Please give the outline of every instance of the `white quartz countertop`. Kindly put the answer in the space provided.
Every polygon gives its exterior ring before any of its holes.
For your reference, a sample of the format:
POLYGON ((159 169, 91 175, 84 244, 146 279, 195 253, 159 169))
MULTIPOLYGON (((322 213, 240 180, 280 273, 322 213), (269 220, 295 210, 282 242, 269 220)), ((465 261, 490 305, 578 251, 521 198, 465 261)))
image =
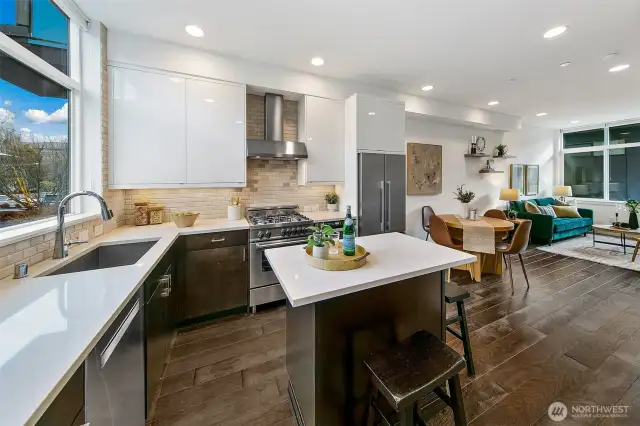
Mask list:
POLYGON ((13 426, 34 424, 56 396, 123 308, 125 304, 141 285, 178 236, 182 235, 244 229, 249 227, 245 220, 233 221, 219 219, 197 221, 193 227, 179 229, 172 223, 139 227, 123 227, 93 240, 89 244, 72 247, 69 258, 58 260, 47 260, 30 268, 30 274, 36 278, 16 280, 9 278, 0 281, 0 414, 0 424, 13 426), (55 270, 97 246, 151 240, 158 241, 135 265, 37 278, 55 270))
POLYGON ((266 250, 265 254, 281 284, 291 305, 295 307, 317 302, 434 272, 474 262, 477 258, 472 255, 399 233, 390 233, 356 238, 356 244, 363 246, 370 254, 365 265, 358 269, 346 271, 325 271, 308 266, 305 259, 306 254, 301 245, 266 250))

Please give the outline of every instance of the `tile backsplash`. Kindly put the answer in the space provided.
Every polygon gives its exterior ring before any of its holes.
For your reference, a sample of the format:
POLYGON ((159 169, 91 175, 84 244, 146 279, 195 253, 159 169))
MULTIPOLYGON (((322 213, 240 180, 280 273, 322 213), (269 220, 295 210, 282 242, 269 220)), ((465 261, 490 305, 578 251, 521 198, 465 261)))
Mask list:
POLYGON ((223 218, 227 216, 227 207, 230 203, 233 196, 238 196, 243 206, 259 206, 279 204, 295 204, 301 207, 318 205, 320 210, 326 210, 325 194, 334 190, 334 186, 299 186, 297 180, 297 160, 267 160, 253 159, 247 161, 247 187, 241 188, 212 188, 178 189, 129 190, 125 191, 125 215, 127 224, 133 224, 134 202, 147 201, 154 205, 161 205, 165 207, 165 220, 169 220, 169 213, 183 211, 193 211, 201 213, 201 219, 223 218))
MULTIPOLYGON (((165 207, 165 220, 169 220, 170 212, 189 211, 199 212, 202 219, 223 218, 227 216, 227 208, 233 196, 239 196, 243 206, 259 206, 279 204, 296 204, 303 210, 304 206, 319 206, 319 210, 326 210, 325 193, 335 190, 335 186, 299 186, 297 178, 298 164, 296 160, 272 160, 252 159, 247 161, 247 188, 211 188, 126 190, 124 197, 124 213, 127 224, 133 224, 134 202, 146 201, 154 205, 161 205, 165 207)), ((247 138, 263 139, 264 135, 264 97, 256 95, 247 95, 246 109, 247 113, 247 138)), ((290 140, 297 140, 298 102, 291 100, 284 100, 284 138, 290 140)))

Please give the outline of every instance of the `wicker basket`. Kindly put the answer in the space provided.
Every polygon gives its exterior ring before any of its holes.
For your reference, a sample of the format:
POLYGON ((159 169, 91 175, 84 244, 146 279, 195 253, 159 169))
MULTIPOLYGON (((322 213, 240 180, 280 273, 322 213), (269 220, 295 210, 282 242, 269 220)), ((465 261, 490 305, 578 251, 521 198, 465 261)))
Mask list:
POLYGON ((193 226, 197 219, 200 213, 186 213, 181 214, 171 214, 171 220, 175 223, 178 228, 182 228, 189 227, 193 226))

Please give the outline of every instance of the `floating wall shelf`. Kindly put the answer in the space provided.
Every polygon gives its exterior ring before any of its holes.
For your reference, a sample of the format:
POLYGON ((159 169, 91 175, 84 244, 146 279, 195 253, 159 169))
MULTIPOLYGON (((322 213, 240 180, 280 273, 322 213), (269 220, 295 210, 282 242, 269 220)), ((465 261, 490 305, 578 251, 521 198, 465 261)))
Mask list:
POLYGON ((493 156, 494 159, 511 159, 516 158, 516 156, 510 155, 505 155, 503 156, 493 156))
POLYGON ((463 156, 467 157, 476 158, 486 158, 491 156, 487 154, 466 154, 463 156))
POLYGON ((493 170, 483 169, 478 172, 481 174, 495 174, 504 173, 504 171, 497 170, 493 170))

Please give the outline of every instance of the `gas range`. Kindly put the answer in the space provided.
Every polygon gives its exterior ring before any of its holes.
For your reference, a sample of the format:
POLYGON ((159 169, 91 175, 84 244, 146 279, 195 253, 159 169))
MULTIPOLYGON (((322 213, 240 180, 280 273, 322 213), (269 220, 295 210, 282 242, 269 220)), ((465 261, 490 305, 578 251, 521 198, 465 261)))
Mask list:
POLYGON ((247 208, 246 218, 250 225, 250 242, 269 241, 274 241, 294 238, 299 239, 309 234, 308 227, 313 225, 313 221, 307 217, 296 212, 298 206, 292 205, 286 205, 282 206, 254 207, 247 208))

